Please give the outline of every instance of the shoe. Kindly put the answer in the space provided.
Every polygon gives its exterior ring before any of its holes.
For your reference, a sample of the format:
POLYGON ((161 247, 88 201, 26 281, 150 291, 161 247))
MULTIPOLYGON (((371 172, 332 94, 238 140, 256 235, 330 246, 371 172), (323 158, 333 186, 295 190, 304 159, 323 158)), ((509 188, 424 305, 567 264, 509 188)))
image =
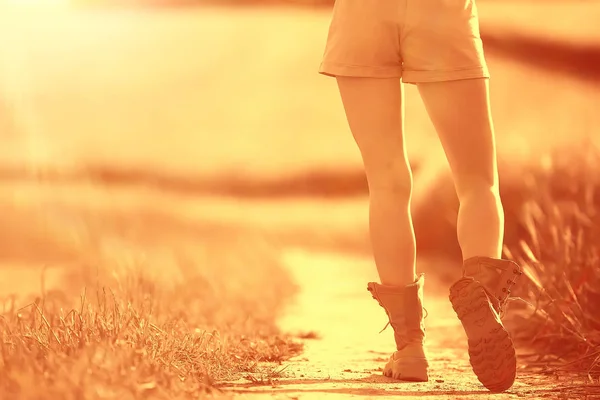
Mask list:
POLYGON ((404 287, 400 287, 383 285, 373 282, 368 283, 367 289, 384 309, 389 319, 388 325, 392 325, 397 350, 392 355, 384 368, 383 374, 392 378, 407 381, 424 382, 428 381, 429 366, 424 348, 425 332, 423 310, 423 292, 424 276, 423 274, 412 284, 404 287))
POLYGON ((474 257, 466 260, 463 265, 463 277, 451 286, 449 298, 455 311, 463 326, 468 338, 468 348, 470 360, 473 370, 481 383, 489 390, 493 392, 502 392, 509 389, 513 384, 516 378, 516 356, 513 342, 508 332, 503 325, 502 320, 512 287, 516 283, 516 279, 523 273, 519 265, 512 261, 482 257, 474 257))

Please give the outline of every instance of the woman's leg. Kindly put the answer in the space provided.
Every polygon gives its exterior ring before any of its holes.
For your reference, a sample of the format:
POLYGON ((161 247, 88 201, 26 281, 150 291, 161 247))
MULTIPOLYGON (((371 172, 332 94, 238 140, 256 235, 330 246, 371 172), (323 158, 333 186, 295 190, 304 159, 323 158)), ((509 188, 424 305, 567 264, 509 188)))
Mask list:
POLYGON ((482 78, 418 84, 418 89, 431 119, 439 136, 452 171, 456 189, 460 202, 457 226, 458 239, 462 250, 463 260, 476 256, 500 258, 504 232, 504 214, 499 192, 495 138, 489 100, 489 80, 482 78))
POLYGON ((338 76, 337 81, 350 129, 361 153, 369 188, 370 198, 369 216, 370 234, 374 257, 381 283, 385 285, 406 286, 416 281, 415 267, 415 240, 410 210, 410 204, 412 185, 412 176, 406 153, 403 132, 403 91, 399 78, 372 78, 342 77, 338 76))

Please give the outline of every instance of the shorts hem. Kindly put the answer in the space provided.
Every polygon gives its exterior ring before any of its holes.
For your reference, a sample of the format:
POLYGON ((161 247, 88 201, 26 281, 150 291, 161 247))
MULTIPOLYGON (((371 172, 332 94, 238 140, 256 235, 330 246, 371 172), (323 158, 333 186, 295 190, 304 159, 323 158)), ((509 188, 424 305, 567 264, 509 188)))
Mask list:
POLYGON ((320 65, 318 73, 323 75, 333 77, 339 76, 354 77, 388 78, 402 78, 402 70, 401 66, 395 67, 360 66, 326 62, 324 62, 320 65))
POLYGON ((459 70, 435 71, 409 71, 405 70, 403 76, 403 82, 410 84, 447 81, 482 78, 491 78, 487 67, 483 67, 479 67, 459 70))

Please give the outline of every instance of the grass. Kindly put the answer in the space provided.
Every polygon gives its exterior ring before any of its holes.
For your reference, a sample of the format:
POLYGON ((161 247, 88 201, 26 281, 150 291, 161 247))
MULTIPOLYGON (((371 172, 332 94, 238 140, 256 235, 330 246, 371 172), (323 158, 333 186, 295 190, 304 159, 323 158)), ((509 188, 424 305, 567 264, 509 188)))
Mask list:
MULTIPOLYGON (((540 366, 547 371, 575 371, 596 379, 600 373, 600 317, 596 311, 600 300, 600 176, 600 149, 587 142, 574 144, 570 147, 560 146, 553 152, 543 154, 537 159, 529 159, 526 164, 505 158, 501 159, 500 168, 501 195, 506 218, 504 256, 518 262, 525 270, 525 274, 511 294, 528 302, 511 302, 507 321, 522 347, 532 347, 534 358, 527 361, 530 366, 540 366)), ((441 176, 432 188, 429 197, 436 201, 427 201, 414 217, 416 234, 420 254, 460 260, 460 250, 456 238, 456 221, 458 202, 450 176, 441 176)), ((444 268, 433 272, 450 283, 456 278, 455 273, 444 268)))
POLYGON ((518 338, 523 342, 532 345, 539 355, 539 361, 553 361, 554 368, 559 363, 559 368, 585 373, 592 377, 600 374, 600 318, 596 311, 600 298, 600 211, 600 150, 588 144, 569 148, 562 148, 526 170, 522 182, 508 182, 505 197, 513 197, 513 204, 522 204, 518 210, 509 210, 516 218, 507 219, 507 235, 505 239, 505 254, 525 267, 526 279, 516 293, 534 305, 534 312, 516 313, 518 338))
MULTIPOLYGON (((232 231, 221 234, 215 231, 190 247, 183 241, 162 236, 167 246, 173 246, 179 255, 173 259, 146 257, 145 261, 131 255, 133 246, 116 251, 101 242, 114 241, 116 236, 125 239, 127 233, 107 228, 112 223, 106 220, 103 232, 97 226, 79 244, 81 251, 94 256, 98 266, 84 266, 69 270, 61 283, 64 288, 45 288, 30 301, 12 298, 5 300, 0 325, 0 398, 21 399, 139 398, 154 399, 188 399, 217 394, 228 397, 216 388, 220 382, 244 378, 256 382, 272 381, 281 371, 280 363, 301 351, 301 345, 293 338, 280 334, 274 322, 295 288, 288 275, 278 262, 276 250, 261 241, 259 237, 232 231), (79 297, 71 297, 79 290, 79 297)), ((152 222, 146 222, 146 230, 153 231, 152 222)), ((21 223, 34 223, 25 216, 21 223)))

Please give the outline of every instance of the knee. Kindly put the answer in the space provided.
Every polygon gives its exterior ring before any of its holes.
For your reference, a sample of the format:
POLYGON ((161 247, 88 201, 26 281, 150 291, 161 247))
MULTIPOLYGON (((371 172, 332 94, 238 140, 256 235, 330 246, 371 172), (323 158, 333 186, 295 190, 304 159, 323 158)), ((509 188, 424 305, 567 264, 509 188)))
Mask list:
POLYGON ((456 185, 457 196, 461 202, 464 202, 474 198, 477 202, 487 198, 500 202, 499 185, 495 182, 483 179, 472 179, 465 183, 464 181, 462 185, 456 185))
POLYGON ((413 179, 410 167, 406 162, 400 161, 393 161, 385 162, 385 160, 379 160, 379 162, 371 163, 369 166, 365 165, 365 169, 370 193, 384 192, 401 198, 410 199, 413 186, 413 179))
POLYGON ((486 196, 492 194, 494 195, 499 193, 498 174, 491 168, 474 168, 464 169, 452 169, 452 175, 457 195, 461 199, 470 197, 483 195, 486 196))

